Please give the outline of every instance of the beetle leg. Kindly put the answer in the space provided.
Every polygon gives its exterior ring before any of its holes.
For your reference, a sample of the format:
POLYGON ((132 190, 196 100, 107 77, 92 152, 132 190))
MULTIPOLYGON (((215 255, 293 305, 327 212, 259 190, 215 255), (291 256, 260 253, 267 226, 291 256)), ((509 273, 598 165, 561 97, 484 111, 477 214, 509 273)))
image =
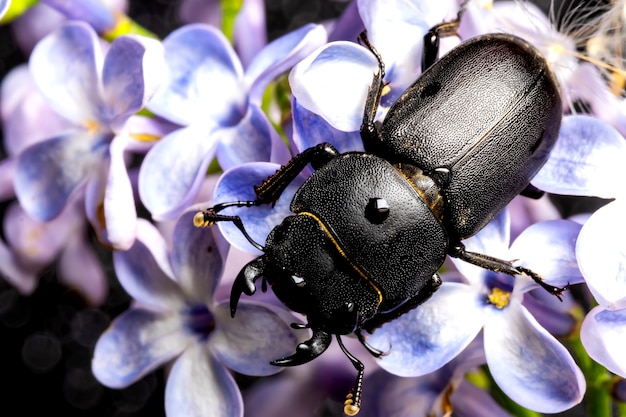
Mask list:
POLYGON ((465 10, 470 0, 466 0, 462 4, 459 9, 457 16, 454 20, 448 22, 444 22, 432 27, 426 34, 423 39, 423 44, 421 66, 422 72, 423 72, 435 63, 439 57, 439 53, 440 39, 443 37, 454 36, 458 36, 457 32, 460 22, 461 17, 465 10))
POLYGON ((386 355, 389 352, 385 351, 382 351, 374 347, 367 343, 366 338, 362 333, 360 328, 358 330, 354 332, 360 342, 373 357, 379 358, 386 355))
POLYGON ((375 118, 380 102, 384 85, 385 66, 380 55, 368 39, 365 30, 359 36, 359 41, 374 55, 378 62, 378 72, 373 75, 372 83, 369 88, 364 109, 362 124, 360 128, 360 135, 366 151, 376 154, 380 154, 383 149, 382 138, 378 129, 375 123, 375 118))
POLYGON ((329 347, 332 340, 331 335, 324 331, 314 328, 312 337, 308 340, 299 344, 296 349, 296 351, 293 355, 272 361, 270 363, 276 366, 297 366, 308 362, 314 359, 320 355, 329 347))
POLYGON ((511 262, 483 254, 466 251, 463 243, 459 243, 450 247, 450 255, 464 261, 495 272, 505 273, 512 276, 525 275, 529 277, 547 291, 561 300, 561 296, 568 286, 561 288, 547 284, 540 275, 527 268, 514 266, 511 262))
POLYGON ((287 187, 307 165, 310 163, 314 169, 318 169, 340 154, 330 143, 322 143, 307 149, 298 154, 266 180, 259 186, 255 187, 255 191, 259 204, 264 203, 270 203, 274 204, 287 187))
POLYGON ((261 256, 251 261, 240 271, 235 280, 232 287, 230 297, 230 301, 231 317, 235 317, 235 315, 239 299, 242 293, 244 293, 249 296, 253 295, 256 290, 255 284, 256 280, 262 276, 265 268, 265 259, 261 256))
POLYGON ((354 356, 347 350, 342 341, 340 336, 336 335, 337 341, 341 349, 351 362, 357 371, 357 377, 352 391, 346 396, 346 400, 344 403, 344 413, 349 416, 355 416, 360 410, 364 370, 364 364, 354 356))
POLYGON ((435 273, 432 278, 419 292, 404 303, 393 310, 387 312, 376 314, 373 318, 366 321, 361 327, 363 329, 371 333, 377 328, 388 322, 397 318, 425 302, 438 290, 442 283, 441 279, 437 273, 435 273))
POLYGON ((230 216, 217 214, 222 210, 228 207, 249 207, 262 204, 262 202, 258 201, 241 201, 218 204, 210 208, 195 214, 193 220, 194 226, 199 227, 211 227, 214 223, 222 221, 230 221, 240 230, 245 238, 257 249, 263 252, 264 251, 264 247, 252 239, 245 229, 242 221, 239 216, 230 216))

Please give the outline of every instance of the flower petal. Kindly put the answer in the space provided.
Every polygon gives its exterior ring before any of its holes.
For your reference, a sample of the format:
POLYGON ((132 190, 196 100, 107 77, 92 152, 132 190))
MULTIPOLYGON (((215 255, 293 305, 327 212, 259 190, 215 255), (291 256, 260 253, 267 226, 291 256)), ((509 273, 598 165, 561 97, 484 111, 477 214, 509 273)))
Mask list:
POLYGON ((72 126, 69 121, 62 117, 50 107, 34 83, 32 75, 27 65, 23 64, 15 68, 4 77, 0 86, 1 94, 0 110, 2 116, 3 144, 7 153, 14 156, 19 154, 22 150, 35 143, 54 136, 66 131, 72 126))
MULTIPOLYGON (((233 41, 238 54, 245 68, 252 60, 267 43, 267 37, 265 7, 265 0, 245 0, 235 18, 233 36, 233 41)), ((206 1, 203 1, 203 8, 207 9, 206 1)), ((221 27, 221 24, 216 24, 215 27, 221 27)), ((190 1, 185 1, 184 4, 190 3, 190 1)), ((218 8, 221 13, 221 7, 218 8)))
POLYGON ((341 154, 350 151, 363 151, 363 145, 359 131, 347 132, 342 131, 334 128, 321 117, 305 108, 294 98, 292 102, 293 122, 293 139, 295 144, 300 152, 306 149, 324 142, 331 143, 341 154))
MULTIPOLYGON (((538 273, 551 285, 562 287, 583 282, 583 277, 579 269, 575 254, 576 242, 582 226, 569 220, 552 220, 531 225, 515 240, 511 247, 511 253, 516 259, 520 259, 525 267, 529 268, 538 273)), ((534 282, 527 281, 527 285, 518 287, 523 291, 538 287, 534 282)))
POLYGON ((101 263, 91 248, 82 235, 76 235, 68 241, 64 249, 61 254, 58 265, 58 279, 66 286, 74 289, 85 298, 93 306, 99 306, 103 304, 108 292, 108 282, 101 263))
POLYGON ((75 132, 65 136, 61 136, 37 143, 23 151, 18 158, 15 177, 15 190, 20 203, 27 213, 37 219, 44 221, 50 220, 58 215, 66 204, 67 200, 72 192, 88 178, 93 170, 102 160, 107 150, 108 135, 95 135, 84 132, 75 132))
POLYGON ((295 320, 287 313, 261 304, 242 301, 238 305, 236 317, 231 319, 229 303, 222 303, 213 310, 217 324, 216 331, 211 337, 210 343, 212 348, 223 363, 231 369, 242 374, 259 376, 275 374, 283 369, 269 363, 270 361, 294 354, 298 339, 288 323, 295 320))
POLYGON ((165 49, 165 57, 169 70, 169 78, 154 96, 147 106, 151 111, 171 121, 184 125, 196 123, 205 124, 207 119, 225 125, 229 125, 237 121, 243 113, 247 104, 245 91, 241 79, 243 75, 241 65, 228 41, 221 32, 209 26, 198 24, 191 24, 172 32, 163 42, 165 49))
POLYGON ((113 140, 109 149, 108 165, 102 164, 99 171, 100 175, 94 174, 87 187, 86 197, 87 215, 98 236, 101 243, 116 250, 127 250, 132 244, 136 236, 136 227, 137 217, 133 189, 126 166, 124 153, 128 139, 125 135, 118 135, 113 140))
POLYGON ((468 285, 453 283, 444 283, 436 293, 428 301, 407 313, 377 329, 367 340, 369 344, 383 351, 390 349, 389 354, 382 357, 379 363, 382 368, 396 375, 403 376, 420 376, 439 369, 455 357, 475 338, 483 324, 482 311, 478 303, 478 298, 468 285))
POLYGON ((194 344, 183 353, 174 364, 170 372, 165 391, 165 409, 167 417, 243 417, 243 403, 239 389, 232 376, 204 347, 204 345, 194 344))
POLYGON ((152 96, 159 85, 164 79, 165 73, 164 49, 161 43, 155 40, 139 36, 128 35, 117 38, 111 45, 105 58, 102 77, 103 87, 103 97, 109 108, 109 118, 118 129, 128 118, 141 109, 152 96))
POLYGON ((613 181, 607 181, 607 178, 626 178, 626 165, 622 164, 626 156, 626 140, 611 126, 593 117, 580 115, 565 117, 562 123, 559 137, 545 165, 532 180, 532 184, 545 191, 558 194, 592 196, 611 198, 623 195, 626 188, 622 187, 617 187, 613 181))
POLYGON ((189 127, 174 131, 160 140, 146 155, 139 172, 139 194, 142 201, 155 220, 172 220, 179 216, 181 212, 193 202, 206 174, 207 169, 216 152, 218 132, 189 127))
POLYGON ((103 384, 112 388, 124 388, 181 353, 193 340, 191 335, 184 332, 178 314, 165 315, 141 309, 131 309, 115 319, 109 328, 101 336, 96 344, 92 361, 92 370, 96 378, 103 384))
POLYGON ((302 106, 324 118, 331 126, 343 131, 358 131, 363 121, 363 110, 368 90, 374 75, 378 70, 378 63, 373 54, 365 48, 352 42, 338 41, 323 46, 303 60, 293 68, 289 76, 289 80, 294 97, 299 101, 302 106))
MULTIPOLYGON (((270 203, 255 207, 227 208, 219 213, 226 215, 235 215, 240 217, 247 232, 253 240, 260 244, 264 243, 270 231, 279 224, 286 216, 291 214, 290 203, 297 190, 304 182, 304 177, 300 174, 295 180, 291 182, 273 207, 270 203)), ((258 162, 240 165, 225 172, 220 178, 216 187, 214 199, 214 203, 221 203, 239 201, 253 201, 257 199, 253 186, 261 184, 281 167, 275 164, 258 162)), ((254 253, 259 253, 245 238, 239 230, 230 222, 218 222, 220 230, 231 244, 241 250, 254 253)))
POLYGON ((222 273, 224 263, 213 230, 205 228, 198 228, 193 225, 193 218, 196 212, 186 212, 177 220, 172 239, 173 243, 171 262, 175 277, 188 298, 206 305, 211 305, 214 292, 222 273))
POLYGON ((142 303, 157 309, 166 309, 179 310, 184 304, 184 297, 178 285, 168 276, 170 271, 164 271, 161 267, 163 262, 165 243, 152 224, 144 220, 138 220, 138 237, 133 246, 128 251, 118 251, 113 253, 113 260, 116 273, 121 284, 132 297, 142 303))
POLYGON ((524 307, 516 303, 512 303, 505 308, 490 316, 484 328, 484 341, 487 364, 498 386, 513 400, 524 407, 543 413, 556 413, 571 408, 582 400, 585 390, 584 376, 565 347, 537 323, 524 307))
POLYGON ((576 248, 576 253, 579 265, 589 288, 596 299, 601 305, 618 308, 626 308, 626 249, 622 238, 626 233, 626 220, 624 216, 626 205, 622 200, 617 200, 597 210, 587 221, 583 226, 579 236, 576 248))
POLYGON ((296 64, 326 42, 327 34, 322 25, 307 24, 273 41, 260 51, 254 58, 247 69, 245 76, 250 89, 249 93, 251 102, 257 105, 261 104, 263 94, 269 83, 276 77, 292 68, 296 64))
MULTIPOLYGON (((237 165, 248 162, 270 161, 272 154, 284 157, 289 154, 286 146, 262 110, 256 106, 250 105, 246 114, 238 124, 230 128, 221 129, 219 133, 219 141, 217 153, 218 160, 222 169, 226 170, 237 165), (282 151, 274 148, 283 147, 282 151)), ((272 160, 271 162, 283 163, 287 162, 283 157, 279 160, 272 160)))
POLYGON ((19 293, 26 296, 32 294, 35 290, 38 283, 39 273, 38 268, 34 268, 34 265, 24 265, 12 251, 5 244, 1 239, 0 242, 0 276, 10 284, 17 289, 19 293))
POLYGON ((40 41, 32 52, 29 65, 34 78, 35 82, 54 110, 75 124, 86 127, 102 121, 101 113, 102 105, 100 86, 99 72, 102 65, 102 54, 97 36, 92 28, 84 22, 75 21, 67 23, 40 41))
POLYGON ((609 310, 602 306, 597 306, 590 312, 586 316, 582 324, 580 336, 583 344, 590 357, 607 368, 610 371, 626 379, 626 357, 622 348, 626 345, 626 309, 614 310, 609 310))

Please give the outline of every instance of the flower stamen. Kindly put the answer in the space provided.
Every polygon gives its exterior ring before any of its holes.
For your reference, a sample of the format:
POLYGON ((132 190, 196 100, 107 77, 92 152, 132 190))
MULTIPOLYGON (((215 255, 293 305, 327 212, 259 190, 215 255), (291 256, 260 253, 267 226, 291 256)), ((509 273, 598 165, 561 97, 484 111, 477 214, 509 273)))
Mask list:
POLYGON ((488 300, 490 304, 494 305, 497 309, 502 309, 508 305, 510 301, 511 292, 503 290, 496 287, 492 289, 492 292, 488 296, 488 300))

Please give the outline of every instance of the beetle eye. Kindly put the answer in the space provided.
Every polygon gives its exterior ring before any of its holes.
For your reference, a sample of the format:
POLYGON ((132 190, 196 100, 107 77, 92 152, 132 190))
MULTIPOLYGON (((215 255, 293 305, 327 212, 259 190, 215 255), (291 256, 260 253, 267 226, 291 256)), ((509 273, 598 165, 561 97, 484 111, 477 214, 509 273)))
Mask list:
POLYGON ((371 223, 376 224, 380 224, 386 220, 389 215, 390 209, 389 205, 384 198, 370 198, 368 203, 365 209, 365 216, 371 223))

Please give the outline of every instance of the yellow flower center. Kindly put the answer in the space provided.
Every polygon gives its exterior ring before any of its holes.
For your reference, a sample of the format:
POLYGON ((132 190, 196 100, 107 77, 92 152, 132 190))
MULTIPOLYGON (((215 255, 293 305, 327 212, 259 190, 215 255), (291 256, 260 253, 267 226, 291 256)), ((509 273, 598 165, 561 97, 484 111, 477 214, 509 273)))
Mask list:
POLYGON ((501 289, 496 287, 492 291, 488 296, 489 302, 497 308, 502 309, 508 305, 511 297, 511 292, 505 291, 501 289))

